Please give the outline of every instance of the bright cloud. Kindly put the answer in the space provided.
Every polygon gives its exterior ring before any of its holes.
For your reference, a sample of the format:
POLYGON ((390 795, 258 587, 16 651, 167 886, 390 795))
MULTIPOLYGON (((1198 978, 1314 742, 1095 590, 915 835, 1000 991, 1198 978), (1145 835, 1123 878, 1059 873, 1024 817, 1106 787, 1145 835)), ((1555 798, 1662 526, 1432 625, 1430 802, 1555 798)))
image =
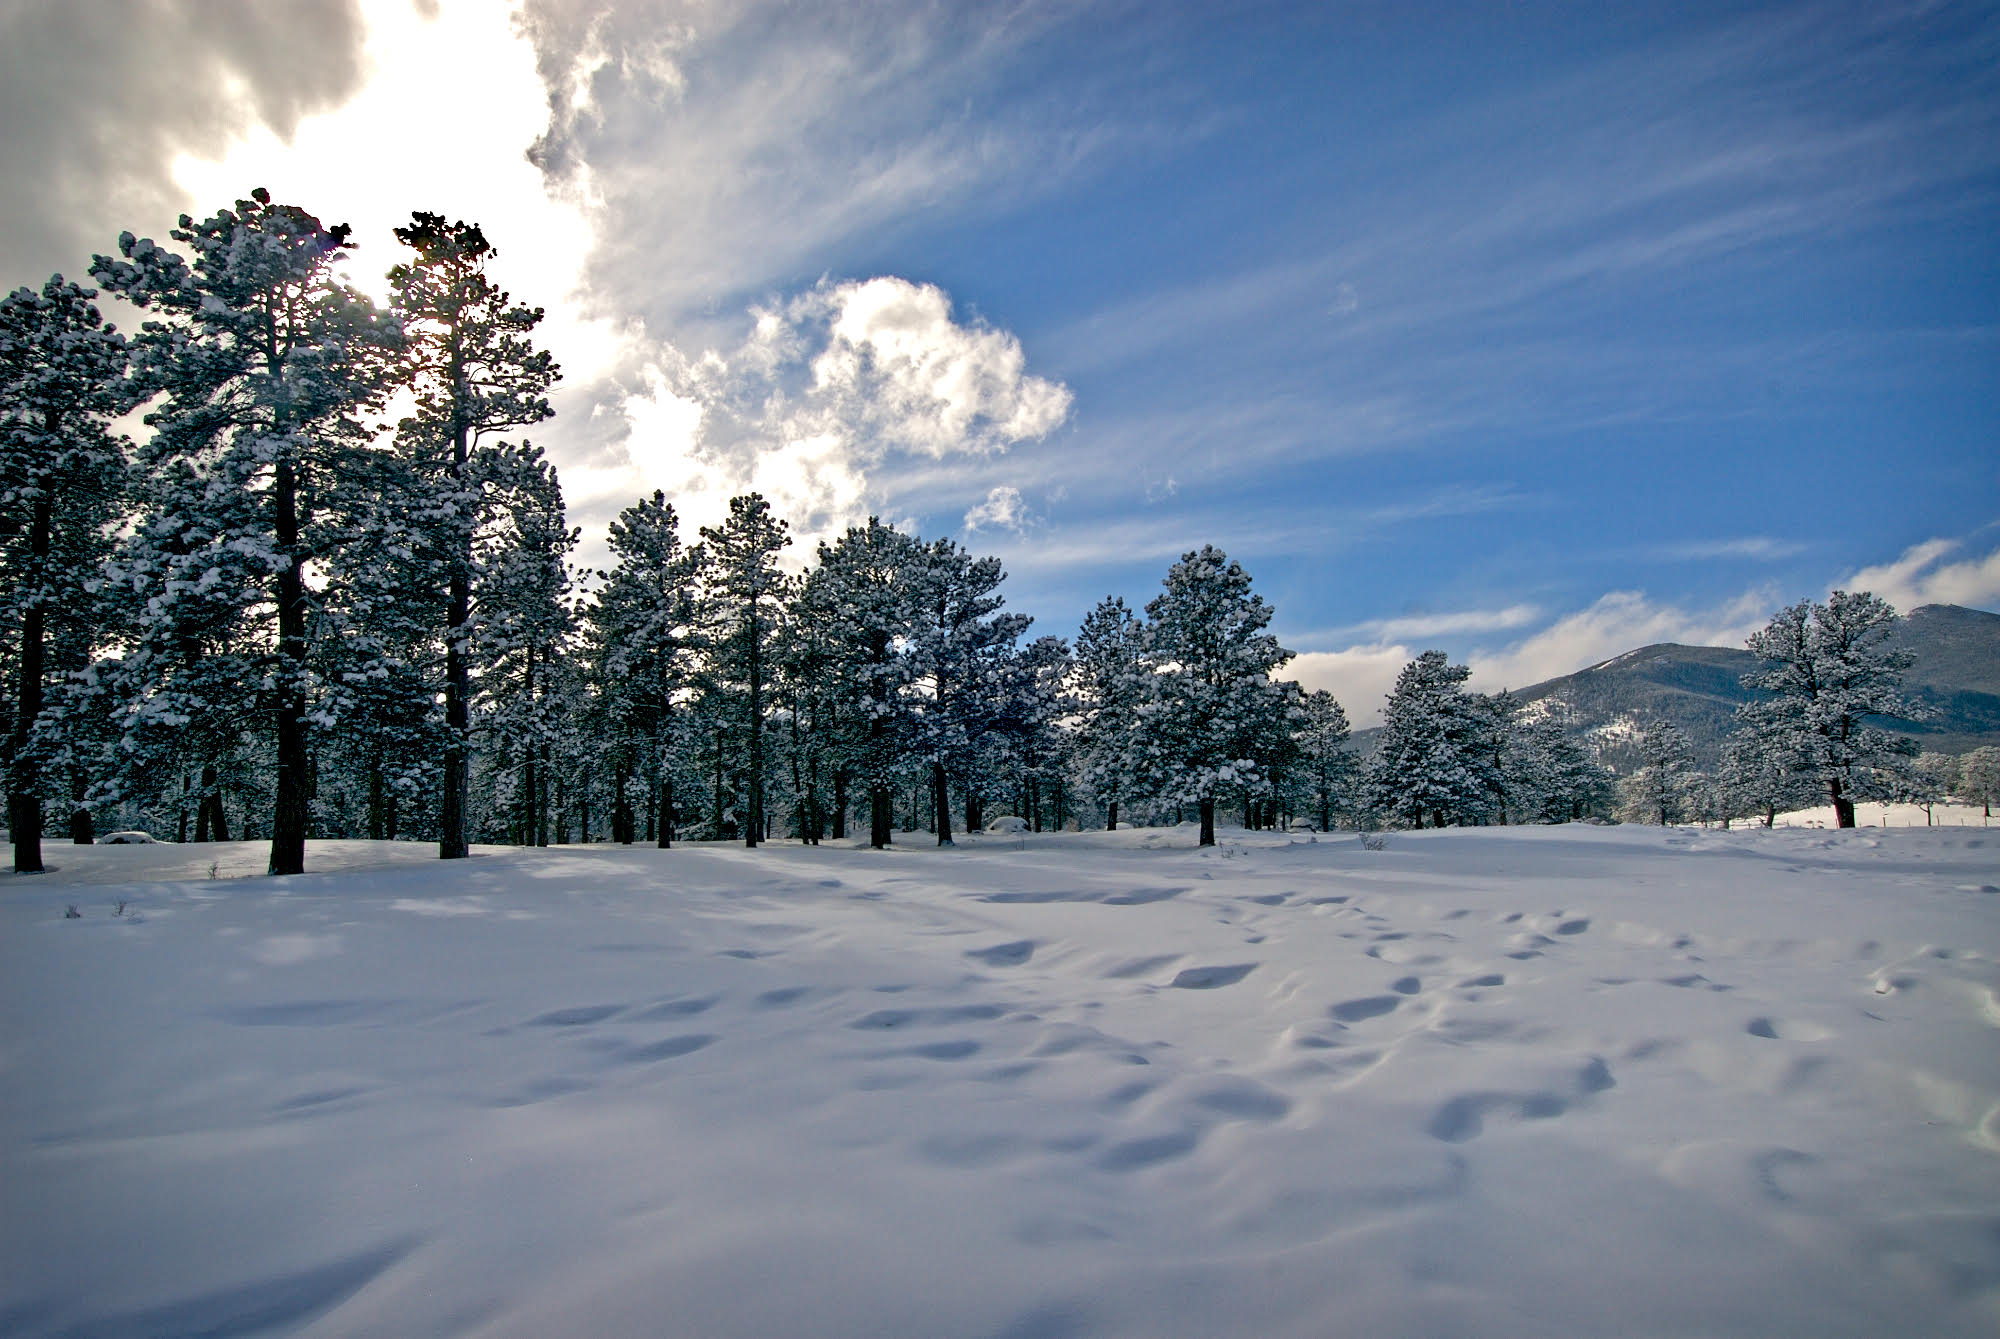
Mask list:
MULTIPOLYGON (((826 537, 863 518, 880 499, 870 488, 869 471, 896 457, 942 460, 988 457, 1048 434, 1067 420, 1072 399, 1067 387, 1029 373, 1018 338, 980 322, 959 322, 944 291, 891 275, 856 281, 822 283, 792 299, 752 309, 749 333, 735 349, 690 356, 669 344, 658 345, 613 409, 625 418, 628 473, 608 469, 590 480, 593 495, 636 494, 660 488, 674 497, 690 526, 719 520, 729 495, 751 489, 762 492, 803 538, 826 537)), ((995 487, 965 522, 1018 529, 1027 516, 1017 489, 995 487)))
MULTIPOLYGON (((1450 653, 1472 667, 1471 687, 1484 691, 1521 688, 1580 669, 1641 646, 1666 642, 1696 645, 1739 645, 1767 620, 1774 601, 1767 592, 1749 592, 1713 608, 1693 610, 1656 603, 1637 591, 1609 592, 1585 609, 1571 613, 1523 639, 1492 649, 1450 653)), ((1380 622, 1377 639, 1335 651, 1300 654, 1285 672, 1309 689, 1328 689, 1340 700, 1357 728, 1380 724, 1383 703, 1404 663, 1454 634, 1523 626, 1535 617, 1532 606, 1514 606, 1503 610, 1380 622)))
POLYGON ((1836 584, 1838 589, 1873 592, 1904 613, 1927 604, 1951 604, 1990 609, 2000 605, 2000 550, 1950 563, 1943 560, 1965 547, 1961 540, 1933 539, 1911 547, 1892 562, 1862 569, 1836 584))
POLYGON ((1019 531, 1025 527, 1028 517, 1019 489, 1001 485, 990 490, 985 501, 967 511, 964 517, 964 526, 969 533, 984 528, 1001 528, 1019 531))
POLYGON ((546 122, 534 48, 480 0, 445 0, 427 17, 406 0, 366 0, 364 58, 370 72, 364 86, 337 109, 303 117, 287 137, 255 125, 215 154, 187 148, 173 159, 172 178, 198 214, 226 206, 261 184, 283 200, 322 212, 327 222, 349 222, 359 243, 349 277, 380 300, 387 297, 386 271, 406 255, 390 232, 420 209, 480 223, 499 251, 492 271, 520 300, 549 310, 537 342, 555 351, 569 382, 595 377, 618 359, 629 332, 622 323, 590 317, 574 299, 596 237, 582 204, 550 196, 543 175, 522 153, 546 122))

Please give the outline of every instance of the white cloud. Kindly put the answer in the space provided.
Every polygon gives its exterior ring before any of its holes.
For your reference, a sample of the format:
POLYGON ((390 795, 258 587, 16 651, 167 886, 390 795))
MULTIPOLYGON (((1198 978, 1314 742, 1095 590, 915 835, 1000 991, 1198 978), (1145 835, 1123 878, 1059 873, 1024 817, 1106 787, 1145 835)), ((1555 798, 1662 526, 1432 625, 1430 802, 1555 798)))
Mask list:
POLYGON ((583 382, 610 368, 631 333, 622 323, 590 317, 577 300, 584 264, 596 241, 590 217, 581 203, 550 197, 542 175, 522 154, 546 121, 533 46, 509 26, 504 13, 481 0, 445 0, 428 19, 405 0, 364 0, 366 83, 336 109, 302 117, 287 138, 258 125, 216 151, 186 149, 172 160, 172 177, 199 215, 227 205, 262 184, 278 198, 319 212, 327 223, 352 223, 357 243, 349 278, 381 300, 387 297, 386 271, 408 255, 391 233, 417 208, 479 223, 498 250, 491 270, 520 300, 549 310, 536 342, 555 351, 569 383, 583 382))
POLYGON ((1328 636, 1365 637, 1378 644, 1404 640, 1413 640, 1514 629, 1529 625, 1540 617, 1541 610, 1533 604, 1518 604, 1495 610, 1475 610, 1444 614, 1425 614, 1369 621, 1338 630, 1328 636))
POLYGON ((1739 646, 1768 620, 1773 601, 1768 591, 1749 591, 1719 606, 1694 611, 1655 603, 1638 591, 1609 592, 1587 608, 1570 614, 1523 640, 1496 651, 1475 651, 1470 659, 1473 687, 1489 690, 1522 687, 1571 672, 1641 646, 1657 643, 1739 646))
POLYGON ((1668 560, 1763 559, 1773 560, 1798 555, 1807 547, 1799 542, 1781 540, 1766 536, 1749 536, 1725 540, 1691 541, 1660 546, 1649 551, 1652 556, 1668 560))
MULTIPOLYGON (((1470 687, 1483 691, 1522 687, 1573 672, 1634 648, 1656 643, 1738 646, 1767 620, 1774 601, 1767 592, 1752 591, 1712 608, 1693 610, 1655 603, 1636 591, 1609 592, 1585 609, 1571 613, 1527 637, 1495 649, 1475 649, 1468 655, 1444 648, 1472 669, 1470 687)), ((1300 654, 1285 670, 1307 688, 1326 688, 1339 698, 1357 728, 1380 724, 1383 701, 1404 664, 1448 635, 1524 624, 1533 619, 1533 606, 1517 605, 1503 610, 1420 619, 1382 620, 1375 639, 1336 651, 1300 654)))
MULTIPOLYGON (((585 512, 607 511, 657 487, 672 496, 688 528, 720 519, 730 495, 753 489, 764 494, 801 540, 794 558, 809 557, 814 539, 830 537, 883 504, 869 472, 893 458, 944 461, 986 458, 1051 432, 1066 420, 1072 399, 1067 387, 1028 373, 1020 341, 1004 330, 954 319, 950 298, 940 289, 891 276, 821 284, 802 294, 751 310, 749 331, 734 349, 690 355, 664 341, 650 348, 625 389, 602 393, 603 412, 624 419, 624 460, 563 474, 585 512)), ((1017 490, 997 487, 966 518, 967 523, 1020 528, 1027 518, 1017 490)))
POLYGON ((1368 644, 1331 652, 1301 653, 1283 669, 1281 676, 1294 679, 1308 690, 1328 690, 1343 705, 1354 728, 1365 728, 1381 724, 1383 703, 1402 668, 1416 653, 1406 646, 1397 644, 1368 644))
POLYGON ((1000 486, 990 490, 985 501, 966 512, 964 518, 965 528, 969 533, 984 528, 1005 528, 1018 532, 1024 529, 1029 519, 1019 490, 1009 486, 1000 486))
POLYGON ((1965 547, 1962 540, 1934 539, 1910 547, 1894 561, 1856 571, 1835 585, 1841 590, 1873 592, 1904 613, 1927 604, 1950 604, 1990 609, 2000 605, 2000 548, 1978 557, 1947 563, 1943 559, 1965 547))

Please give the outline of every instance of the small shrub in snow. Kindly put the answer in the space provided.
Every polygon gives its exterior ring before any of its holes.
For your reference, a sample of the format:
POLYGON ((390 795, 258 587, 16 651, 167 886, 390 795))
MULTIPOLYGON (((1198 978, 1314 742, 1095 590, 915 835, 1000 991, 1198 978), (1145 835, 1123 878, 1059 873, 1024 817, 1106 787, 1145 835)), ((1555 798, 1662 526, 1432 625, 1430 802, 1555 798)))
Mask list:
POLYGON ((67 906, 64 916, 67 919, 76 919, 81 918, 81 914, 73 903, 67 906))

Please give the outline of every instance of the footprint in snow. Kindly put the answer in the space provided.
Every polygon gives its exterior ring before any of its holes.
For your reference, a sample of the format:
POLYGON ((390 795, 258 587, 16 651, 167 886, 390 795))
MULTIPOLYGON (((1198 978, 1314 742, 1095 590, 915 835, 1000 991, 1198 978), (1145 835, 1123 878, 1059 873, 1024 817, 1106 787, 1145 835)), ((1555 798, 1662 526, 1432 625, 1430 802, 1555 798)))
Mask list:
POLYGON ((1034 940, 1020 940, 975 950, 968 950, 966 956, 994 967, 1007 967, 1025 964, 1031 958, 1036 946, 1034 940))
POLYGON ((1343 1023, 1359 1022, 1383 1016, 1396 1010, 1402 1002, 1398 995, 1386 994, 1351 999, 1330 1006, 1329 1013, 1334 1019, 1343 1023))
POLYGON ((1259 965, 1255 963, 1230 965, 1194 967, 1182 970, 1169 984, 1170 988, 1205 990, 1229 986, 1240 982, 1259 965))

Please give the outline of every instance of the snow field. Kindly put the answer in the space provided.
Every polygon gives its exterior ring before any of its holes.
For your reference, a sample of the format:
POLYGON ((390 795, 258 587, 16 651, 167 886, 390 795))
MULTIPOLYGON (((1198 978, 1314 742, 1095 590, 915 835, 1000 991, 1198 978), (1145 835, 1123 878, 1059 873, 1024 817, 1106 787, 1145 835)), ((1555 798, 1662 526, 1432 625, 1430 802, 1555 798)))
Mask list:
POLYGON ((1186 830, 963 838, 957 850, 717 846, 493 851, 445 865, 416 845, 314 843, 301 879, 223 878, 261 866, 262 846, 49 848, 54 875, 0 881, 0 1333, 15 1335, 941 1335, 1991 1335, 2000 1311, 2000 839, 1972 829, 1732 832, 1571 826, 1390 834, 1379 852, 1349 837, 1230 832, 1204 852, 1186 830))

